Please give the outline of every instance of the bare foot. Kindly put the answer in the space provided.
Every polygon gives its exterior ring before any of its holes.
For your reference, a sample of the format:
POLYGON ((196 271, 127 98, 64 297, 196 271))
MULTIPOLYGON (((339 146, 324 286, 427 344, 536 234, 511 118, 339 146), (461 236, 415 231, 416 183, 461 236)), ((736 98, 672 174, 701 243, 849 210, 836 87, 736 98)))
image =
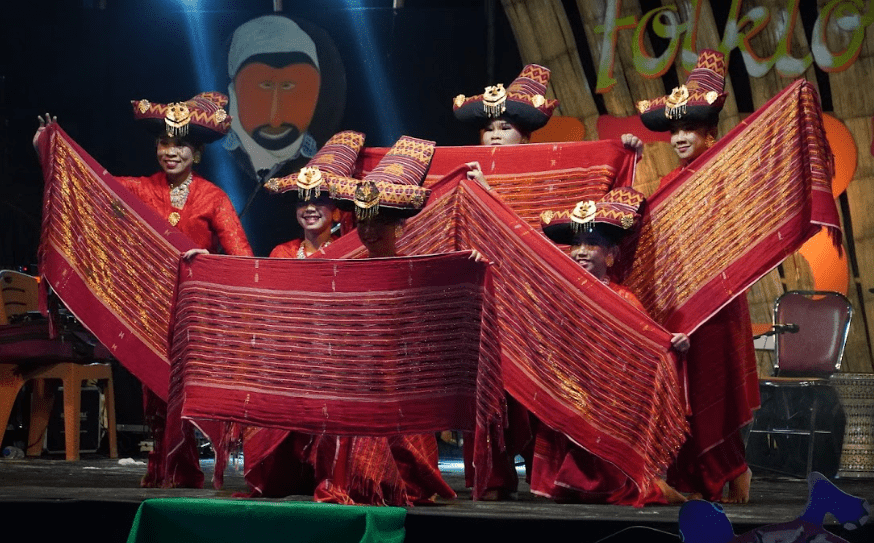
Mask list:
POLYGON ((745 504, 749 502, 751 479, 752 473, 749 467, 746 471, 728 483, 728 494, 722 501, 723 503, 736 504, 745 504))
POLYGON ((672 487, 663 479, 656 479, 656 484, 662 492, 668 504, 677 504, 686 502, 688 499, 672 487))

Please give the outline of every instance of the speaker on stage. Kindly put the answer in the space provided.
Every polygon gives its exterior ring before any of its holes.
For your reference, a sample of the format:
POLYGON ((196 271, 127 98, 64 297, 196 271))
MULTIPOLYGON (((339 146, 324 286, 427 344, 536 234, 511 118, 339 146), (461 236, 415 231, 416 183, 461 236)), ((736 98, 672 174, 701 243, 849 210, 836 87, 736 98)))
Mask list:
POLYGON ((756 414, 755 424, 758 430, 749 433, 746 449, 747 463, 751 466, 801 478, 806 477, 809 471, 817 471, 828 477, 834 477, 839 468, 846 418, 836 391, 830 387, 820 387, 808 389, 801 387, 789 388, 778 391, 772 387, 760 386, 761 407, 756 414), (810 441, 815 440, 812 448, 810 441))
MULTIPOLYGON (((80 453, 92 453, 97 452, 100 442, 102 424, 100 406, 101 406, 100 389, 95 386, 81 388, 80 429, 80 453)), ((53 454, 65 454, 65 441, 63 387, 59 386, 56 393, 46 432, 46 450, 53 454)))

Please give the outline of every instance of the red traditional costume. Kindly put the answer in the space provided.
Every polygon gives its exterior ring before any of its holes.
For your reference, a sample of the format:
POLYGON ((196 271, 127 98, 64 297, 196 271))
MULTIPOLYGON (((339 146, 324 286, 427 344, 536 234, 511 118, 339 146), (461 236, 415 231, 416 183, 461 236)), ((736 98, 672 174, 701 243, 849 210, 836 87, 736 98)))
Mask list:
MULTIPOLYGON (((724 485, 747 471, 744 446, 740 434, 741 427, 750 422, 753 410, 759 406, 758 376, 752 340, 751 321, 745 296, 741 294, 690 335, 691 347, 686 358, 686 377, 691 435, 682 447, 674 464, 668 471, 668 483, 681 491, 701 493, 706 500, 722 500, 724 485)), ((640 103, 641 121, 652 131, 669 131, 680 125, 715 126, 725 98, 724 87, 726 67, 723 54, 712 50, 703 50, 686 84, 674 90, 671 95, 640 103)), ((682 173, 687 166, 676 169, 661 180, 660 189, 682 173)))
POLYGON ((214 253, 221 248, 227 254, 251 256, 252 252, 233 206, 224 191, 199 175, 194 174, 190 183, 187 201, 182 209, 174 208, 171 202, 168 179, 165 172, 158 172, 148 177, 116 177, 120 182, 160 216, 169 217, 174 213, 179 213, 179 218, 175 226, 185 234, 199 247, 214 253))
MULTIPOLYGON (((529 134, 547 124, 559 102, 554 99, 546 99, 545 95, 550 76, 550 69, 536 64, 530 64, 525 66, 517 78, 506 88, 501 84, 485 87, 483 94, 468 97, 463 95, 456 96, 453 101, 453 113, 458 120, 484 127, 496 119, 503 119, 512 124, 520 133, 529 134)), ((508 497, 517 491, 518 479, 515 464, 515 457, 520 454, 528 467, 531 463, 532 445, 531 414, 518 402, 507 394, 508 418, 509 426, 505 433, 506 451, 493 450, 494 454, 488 487, 492 494, 488 499, 499 499, 508 497)), ((474 470, 470 449, 465 449, 466 486, 473 486, 474 470)))
MULTIPOLYGON (((566 435, 541 423, 537 425, 531 474, 531 492, 563 502, 602 503, 640 506, 650 503, 667 503, 659 486, 651 482, 641 489, 608 459, 596 456, 570 440, 566 435)), ((546 235, 558 244, 577 245, 581 243, 578 234, 586 230, 597 230, 607 242, 616 244, 640 222, 639 209, 644 199, 641 193, 626 187, 608 192, 601 200, 580 202, 572 211, 547 211, 542 214, 542 229, 546 235)), ((645 312, 644 306, 631 291, 605 277, 606 284, 623 299, 641 312, 645 312)))
MULTIPOLYGON (((271 252, 269 256, 271 258, 305 258, 312 255, 302 254, 301 249, 304 239, 294 239, 276 246, 271 252)), ((333 241, 337 239, 337 236, 332 236, 331 240, 322 244, 322 247, 326 247, 333 241)))
MULTIPOLYGON (((158 214, 189 237, 199 247, 215 253, 221 248, 228 254, 249 256, 253 254, 232 204, 223 191, 205 179, 192 173, 189 178, 176 188, 172 188, 167 174, 162 171, 148 177, 117 177, 119 181, 158 214)), ((141 483, 145 486, 202 487, 204 478, 199 466, 199 456, 192 423, 178 419, 178 414, 170 414, 168 421, 167 404, 147 387, 143 385, 144 415, 153 432, 155 445, 149 456, 148 472, 141 483), (183 443, 174 451, 167 450, 164 435, 168 425, 174 425, 183 435, 183 443)), ((196 143, 206 143, 216 140, 226 133, 230 126, 230 119, 225 110, 227 98, 219 93, 210 92, 200 94, 186 102, 159 104, 143 100, 132 102, 135 118, 154 132, 196 143)), ((206 432, 216 437, 222 433, 216 426, 206 432)), ((217 460, 223 452, 216 449, 217 460)), ((216 461, 220 467, 224 462, 216 461)))
MULTIPOLYGON (((454 498, 456 494, 439 473, 436 437, 431 433, 381 437, 319 436, 312 452, 317 484, 314 497, 316 501, 332 503, 386 505, 410 505, 431 501, 435 494, 445 498, 454 498)), ((331 193, 341 208, 354 209, 358 220, 371 219, 378 215, 398 220, 417 214, 426 203, 430 190, 420 187, 433 155, 434 143, 405 136, 400 138, 375 168, 363 180, 330 178, 331 193)))
MULTIPOLYGON (((287 495, 311 493, 314 487, 313 466, 318 461, 312 457, 315 441, 321 442, 322 438, 298 432, 269 428, 250 427, 244 430, 243 442, 245 463, 245 478, 251 489, 250 496, 282 497, 287 495)), ((301 171, 284 177, 271 179, 265 185, 271 193, 282 193, 293 190, 300 201, 307 201, 328 192, 330 179, 334 177, 351 177, 358 155, 364 143, 365 135, 352 131, 344 131, 333 136, 315 155, 301 171)), ((295 239, 276 246, 270 253, 270 258, 305 258, 309 256, 301 251, 303 239, 295 239)), ((323 460, 318 465, 325 465, 323 460)))

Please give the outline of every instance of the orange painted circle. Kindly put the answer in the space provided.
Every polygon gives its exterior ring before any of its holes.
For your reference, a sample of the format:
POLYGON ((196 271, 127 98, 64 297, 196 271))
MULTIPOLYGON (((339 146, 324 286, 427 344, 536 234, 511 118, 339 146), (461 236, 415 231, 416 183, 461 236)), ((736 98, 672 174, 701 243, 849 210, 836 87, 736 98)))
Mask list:
POLYGON ((847 189, 854 176, 857 162, 857 147, 852 135, 842 121, 827 113, 822 115, 826 137, 834 155, 835 165, 835 174, 832 184, 833 196, 836 198, 847 189))

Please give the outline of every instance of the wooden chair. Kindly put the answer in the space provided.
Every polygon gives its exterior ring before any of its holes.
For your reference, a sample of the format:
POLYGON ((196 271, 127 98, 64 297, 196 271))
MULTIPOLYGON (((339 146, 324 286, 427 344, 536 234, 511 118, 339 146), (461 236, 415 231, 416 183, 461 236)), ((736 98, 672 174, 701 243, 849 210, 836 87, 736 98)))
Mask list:
POLYGON ((35 380, 32 395, 27 455, 34 456, 41 454, 43 439, 55 394, 46 385, 46 379, 61 379, 64 389, 64 419, 66 459, 71 462, 79 459, 81 392, 82 380, 96 380, 104 383, 104 403, 106 407, 110 458, 117 458, 117 445, 114 397, 111 365, 104 363, 87 363, 97 358, 109 358, 109 352, 99 343, 92 345, 84 341, 76 342, 69 335, 50 339, 47 320, 38 318, 10 324, 9 318, 38 310, 37 280, 28 275, 4 269, 0 274, 0 287, 2 291, 3 309, 0 313, 0 427, 5 432, 12 406, 22 386, 29 380, 35 380))

